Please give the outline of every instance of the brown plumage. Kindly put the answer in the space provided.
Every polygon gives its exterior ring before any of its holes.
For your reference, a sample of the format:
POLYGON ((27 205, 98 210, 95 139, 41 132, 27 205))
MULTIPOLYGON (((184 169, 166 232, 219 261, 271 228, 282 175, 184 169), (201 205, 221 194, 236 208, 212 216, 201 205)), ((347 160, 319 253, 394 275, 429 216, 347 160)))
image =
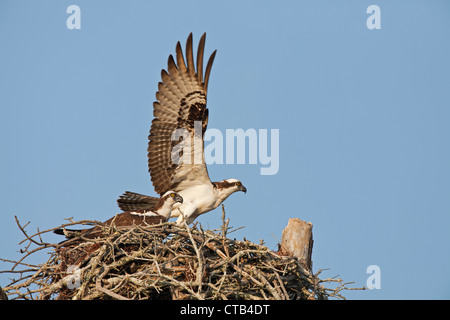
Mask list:
MULTIPOLYGON (((182 197, 175 192, 169 191, 157 201, 157 203, 153 206, 151 210, 137 210, 122 212, 107 220, 103 224, 103 226, 111 226, 120 227, 138 225, 152 225, 167 221, 170 217, 172 206, 176 203, 182 203, 183 201, 182 197)), ((70 239, 61 243, 61 246, 66 246, 75 244, 84 241, 81 239, 86 238, 90 239, 98 237, 102 235, 102 226, 96 226, 92 228, 80 230, 60 229, 55 230, 54 233, 64 235, 70 239)))
POLYGON ((153 197, 127 191, 122 195, 121 195, 117 201, 119 207, 123 212, 130 211, 149 210, 155 206, 160 199, 153 197))

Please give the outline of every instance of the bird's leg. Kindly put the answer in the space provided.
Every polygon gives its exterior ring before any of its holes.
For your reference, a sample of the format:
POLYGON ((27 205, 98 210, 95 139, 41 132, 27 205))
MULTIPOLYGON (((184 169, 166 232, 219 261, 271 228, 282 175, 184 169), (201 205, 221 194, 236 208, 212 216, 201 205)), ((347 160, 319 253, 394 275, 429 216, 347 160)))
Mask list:
POLYGON ((191 203, 185 207, 184 208, 182 212, 181 207, 178 208, 180 215, 177 220, 176 222, 178 225, 182 225, 184 220, 188 224, 190 223, 194 220, 190 219, 196 209, 196 207, 195 205, 191 203))

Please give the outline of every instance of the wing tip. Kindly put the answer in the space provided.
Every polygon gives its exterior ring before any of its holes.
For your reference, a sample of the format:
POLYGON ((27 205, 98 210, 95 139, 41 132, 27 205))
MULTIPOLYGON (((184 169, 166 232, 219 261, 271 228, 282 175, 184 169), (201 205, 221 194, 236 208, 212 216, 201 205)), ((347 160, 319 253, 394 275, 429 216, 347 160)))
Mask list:
POLYGON ((217 51, 217 50, 218 49, 214 50, 209 59, 207 65, 205 73, 204 88, 205 92, 207 92, 209 80, 210 74, 212 67, 217 51))

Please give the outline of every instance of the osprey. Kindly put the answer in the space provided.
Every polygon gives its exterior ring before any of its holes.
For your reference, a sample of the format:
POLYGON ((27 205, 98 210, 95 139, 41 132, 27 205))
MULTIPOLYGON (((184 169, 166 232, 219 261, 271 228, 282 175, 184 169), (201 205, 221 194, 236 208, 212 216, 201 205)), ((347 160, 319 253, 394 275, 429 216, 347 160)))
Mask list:
MULTIPOLYGON (((182 196, 184 201, 173 206, 172 217, 178 217, 177 223, 181 224, 184 219, 188 223, 193 222, 197 217, 218 207, 228 196, 237 191, 247 192, 241 181, 234 179, 226 179, 219 182, 211 182, 204 158, 204 136, 208 122, 208 111, 206 107, 208 82, 216 50, 211 55, 207 63, 205 73, 203 73, 203 59, 206 33, 202 35, 199 42, 196 59, 197 69, 194 64, 192 37, 192 32, 188 37, 186 44, 186 61, 183 55, 179 41, 176 46, 176 63, 173 56, 169 55, 167 72, 164 68, 161 72, 162 81, 158 83, 157 101, 153 102, 153 112, 154 118, 151 125, 148 148, 148 165, 151 178, 155 191, 161 195, 169 190, 173 190, 182 196)), ((158 200, 156 198, 127 191, 117 200, 119 207, 123 210, 144 210, 152 206, 158 200)))
MULTIPOLYGON (((151 209, 130 211, 120 213, 104 222, 103 225, 120 227, 138 225, 153 225, 168 221, 170 217, 173 205, 177 203, 182 203, 183 199, 180 195, 172 191, 169 191, 161 197, 151 209)), ((54 230, 54 233, 64 235, 69 239, 74 238, 73 241, 67 240, 62 243, 63 246, 79 242, 78 236, 85 238, 95 238, 101 235, 102 228, 99 226, 92 227, 94 228, 80 230, 62 229, 58 229, 54 230)))

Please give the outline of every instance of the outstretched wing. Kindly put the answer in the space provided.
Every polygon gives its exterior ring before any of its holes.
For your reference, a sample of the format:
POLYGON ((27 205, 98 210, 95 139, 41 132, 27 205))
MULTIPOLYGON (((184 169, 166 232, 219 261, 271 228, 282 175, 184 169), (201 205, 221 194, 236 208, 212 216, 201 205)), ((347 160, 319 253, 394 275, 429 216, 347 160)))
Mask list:
POLYGON ((187 39, 185 61, 179 41, 176 46, 176 63, 172 55, 169 56, 167 70, 162 70, 161 75, 162 81, 158 83, 158 90, 154 104, 154 118, 150 130, 148 150, 148 158, 149 172, 156 192, 161 195, 170 190, 179 191, 196 184, 211 183, 208 174, 204 159, 203 146, 203 137, 208 123, 208 111, 206 107, 208 82, 212 65, 216 51, 213 52, 208 61, 203 78, 203 57, 206 34, 203 34, 200 40, 197 53, 197 70, 195 70, 192 44, 192 32, 187 39))
POLYGON ((135 212, 141 210, 146 210, 146 211, 150 210, 157 204, 160 199, 158 198, 140 194, 128 191, 127 191, 116 200, 120 209, 125 212, 129 211, 130 212, 135 212))

